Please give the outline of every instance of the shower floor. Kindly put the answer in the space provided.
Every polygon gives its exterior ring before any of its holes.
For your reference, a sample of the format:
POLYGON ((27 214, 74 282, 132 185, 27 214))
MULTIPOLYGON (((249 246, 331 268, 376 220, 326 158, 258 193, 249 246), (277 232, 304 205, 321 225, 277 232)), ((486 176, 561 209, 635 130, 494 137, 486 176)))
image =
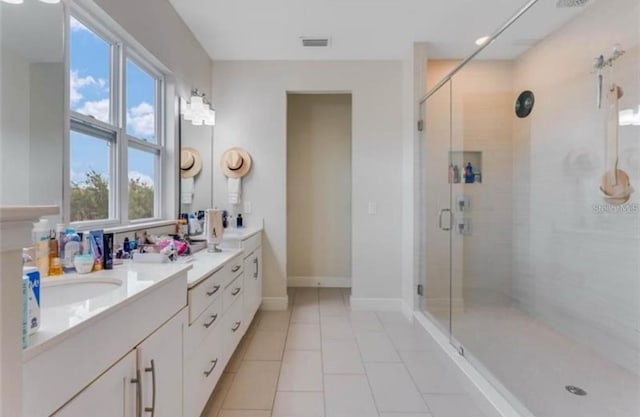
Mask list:
MULTIPOLYGON (((491 299, 490 303, 467 303, 463 312, 455 314, 453 318, 453 335, 465 348, 465 355, 473 363, 489 370, 535 417, 640 417, 640 377, 603 357, 573 339, 558 332, 505 300, 491 299), (564 388, 568 385, 578 386, 588 392, 586 396, 577 396, 570 393, 564 388)), ((439 314, 429 311, 433 315, 447 323, 448 315, 439 314)))

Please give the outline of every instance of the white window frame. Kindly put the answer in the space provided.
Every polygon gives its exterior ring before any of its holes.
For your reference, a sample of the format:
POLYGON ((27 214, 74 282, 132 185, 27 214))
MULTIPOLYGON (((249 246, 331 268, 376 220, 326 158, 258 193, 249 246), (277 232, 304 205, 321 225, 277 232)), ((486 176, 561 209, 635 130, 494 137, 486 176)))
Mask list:
POLYGON ((68 21, 72 16, 110 45, 109 123, 105 123, 92 117, 71 110, 69 94, 66 94, 65 104, 68 114, 68 129, 65 139, 65 147, 67 166, 64 174, 65 194, 69 200, 65 205, 64 221, 81 230, 99 227, 105 228, 138 224, 162 220, 166 212, 163 206, 163 162, 166 152, 166 142, 164 126, 166 116, 165 101, 165 73, 152 63, 156 59, 147 52, 126 41, 99 19, 74 3, 70 8, 67 18, 67 48, 66 61, 68 83, 70 75, 70 29, 68 21), (98 133, 97 137, 104 137, 104 131, 113 134, 114 146, 110 156, 110 176, 109 219, 103 219, 71 222, 70 203, 71 180, 70 175, 70 132, 74 126, 81 125, 83 133, 90 135, 92 131, 98 133), (155 96, 154 109, 156 143, 147 142, 126 133, 126 68, 127 58, 155 79, 155 96), (128 210, 128 151, 130 147, 155 154, 154 191, 154 216, 149 218, 130 220, 128 210))

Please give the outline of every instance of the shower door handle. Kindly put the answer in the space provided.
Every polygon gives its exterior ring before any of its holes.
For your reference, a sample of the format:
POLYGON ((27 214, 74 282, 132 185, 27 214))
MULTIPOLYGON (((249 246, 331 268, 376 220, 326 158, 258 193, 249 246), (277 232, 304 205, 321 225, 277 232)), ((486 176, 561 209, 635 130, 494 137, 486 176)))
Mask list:
POLYGON ((450 231, 451 229, 450 225, 451 221, 450 219, 449 221, 449 226, 447 227, 443 227, 443 214, 446 212, 451 212, 451 210, 447 208, 443 209, 441 209, 439 213, 439 228, 444 231, 450 231))

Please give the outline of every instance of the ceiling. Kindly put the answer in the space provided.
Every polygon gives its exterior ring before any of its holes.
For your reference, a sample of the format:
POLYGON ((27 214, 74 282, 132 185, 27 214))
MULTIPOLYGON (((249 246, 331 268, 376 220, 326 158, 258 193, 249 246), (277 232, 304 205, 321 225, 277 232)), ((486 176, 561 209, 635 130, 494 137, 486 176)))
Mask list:
MULTIPOLYGON (((476 39, 495 30, 521 7, 526 0, 276 0, 169 0, 212 58, 216 60, 370 60, 401 59, 407 56, 413 42, 424 41, 430 44, 430 56, 438 58, 462 58, 474 51, 476 39), (332 44, 327 48, 302 48, 300 36, 329 36, 332 44)), ((525 51, 535 40, 540 40, 585 8, 556 9, 556 0, 540 0, 538 4, 483 56, 487 58, 513 58, 525 51)))

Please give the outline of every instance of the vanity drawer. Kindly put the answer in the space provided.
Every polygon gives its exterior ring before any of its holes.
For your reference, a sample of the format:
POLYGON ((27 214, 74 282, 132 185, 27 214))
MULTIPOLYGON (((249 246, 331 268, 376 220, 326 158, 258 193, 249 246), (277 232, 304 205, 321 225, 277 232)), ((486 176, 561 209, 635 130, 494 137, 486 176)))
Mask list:
POLYGON ((185 358, 190 358, 192 354, 206 337, 209 334, 213 332, 215 327, 218 327, 222 321, 222 311, 223 297, 218 296, 208 308, 186 329, 185 334, 184 351, 185 358))
POLYGON ((249 256, 252 252, 260 246, 261 246, 261 234, 259 231, 258 233, 242 241, 242 247, 244 251, 244 254, 245 258, 249 256))
POLYGON ((244 318, 243 301, 239 298, 224 315, 222 325, 223 332, 224 354, 224 363, 226 364, 232 356, 243 335, 243 329, 247 327, 243 324, 244 318))
POLYGON ((227 266, 225 265, 210 275, 210 276, 188 291, 189 317, 189 324, 191 324, 210 306, 212 302, 224 292, 225 285, 229 280, 229 272, 227 266))
POLYGON ((232 305, 238 300, 242 298, 244 290, 244 281, 243 274, 237 277, 225 288, 223 298, 223 312, 227 312, 232 305))
POLYGON ((228 279, 232 280, 242 273, 244 268, 243 257, 245 255, 241 254, 237 256, 231 260, 226 263, 225 266, 229 271, 230 274, 228 279))
POLYGON ((192 356, 185 361, 184 380, 184 386, 183 390, 184 398, 184 416, 199 416, 204 408, 220 377, 226 364, 223 355, 224 354, 223 335, 224 329, 222 325, 218 325, 213 327, 209 333, 192 356))

